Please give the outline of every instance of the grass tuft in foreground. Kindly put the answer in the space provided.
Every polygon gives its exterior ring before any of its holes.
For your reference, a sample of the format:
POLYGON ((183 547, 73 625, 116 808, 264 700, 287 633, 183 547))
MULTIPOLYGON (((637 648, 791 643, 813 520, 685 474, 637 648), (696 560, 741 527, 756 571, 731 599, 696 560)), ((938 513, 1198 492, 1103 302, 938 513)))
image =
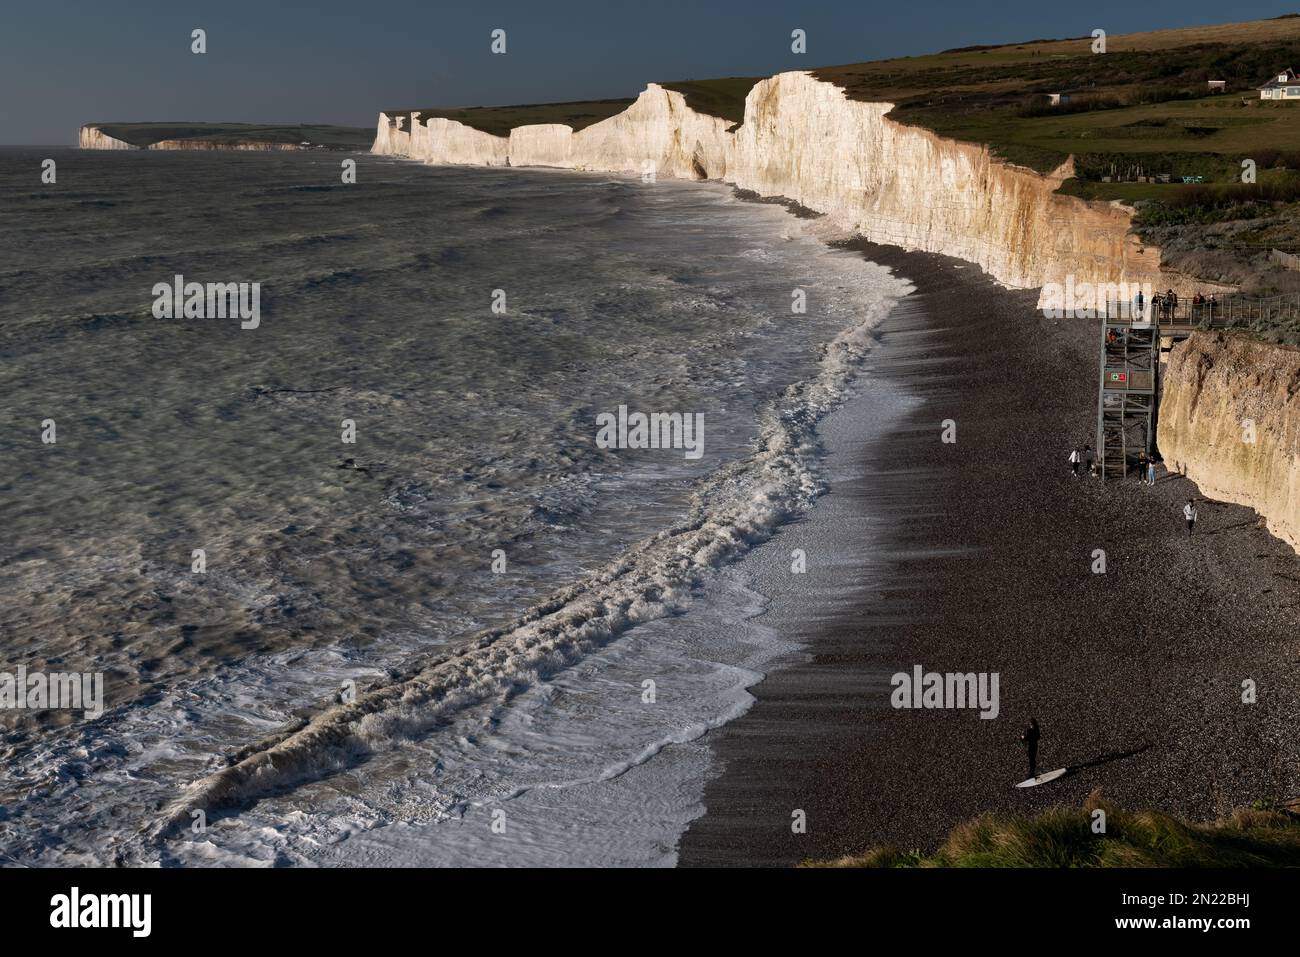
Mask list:
POLYGON ((1002 816, 986 814, 956 827, 934 855, 883 847, 831 861, 805 862, 804 866, 891 868, 936 867, 1032 868, 1037 867, 1161 867, 1168 868, 1300 866, 1300 818, 1295 805, 1251 808, 1210 824, 1194 824, 1157 811, 1124 811, 1108 803, 1095 790, 1082 809, 1054 808, 1033 816, 1002 816), (1105 811, 1106 833, 1093 833, 1094 810, 1105 811))

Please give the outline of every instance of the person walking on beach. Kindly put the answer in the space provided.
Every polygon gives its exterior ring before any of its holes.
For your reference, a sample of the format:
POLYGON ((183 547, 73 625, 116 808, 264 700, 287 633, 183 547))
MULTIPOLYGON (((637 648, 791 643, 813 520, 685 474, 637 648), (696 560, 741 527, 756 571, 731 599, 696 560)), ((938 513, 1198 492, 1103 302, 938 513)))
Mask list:
POLYGON ((1081 461, 1081 454, 1079 449, 1076 445, 1070 454, 1069 461, 1071 465, 1072 473, 1077 479, 1081 461))
POLYGON ((1095 457, 1090 444, 1085 444, 1083 452, 1083 463, 1085 474, 1091 475, 1094 470, 1094 461, 1095 457))
POLYGON ((1036 777, 1037 756, 1038 744, 1040 735, 1039 726, 1036 718, 1031 718, 1028 726, 1022 734, 1021 739, 1026 749, 1029 767, 1029 775, 1031 779, 1036 777))
POLYGON ((1189 498, 1183 509, 1183 511, 1189 538, 1193 533, 1197 518, 1197 510, 1193 500, 1189 498))

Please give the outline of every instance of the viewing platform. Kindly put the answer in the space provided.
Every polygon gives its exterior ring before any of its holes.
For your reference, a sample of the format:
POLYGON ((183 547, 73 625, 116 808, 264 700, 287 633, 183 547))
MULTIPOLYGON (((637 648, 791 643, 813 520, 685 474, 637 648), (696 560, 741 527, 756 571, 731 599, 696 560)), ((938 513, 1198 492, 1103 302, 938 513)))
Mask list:
POLYGON ((1154 456, 1160 385, 1161 356, 1197 330, 1240 328, 1258 320, 1300 316, 1300 303, 1293 297, 1276 297, 1269 299, 1245 299, 1232 296, 1202 300, 1182 299, 1171 305, 1164 302, 1145 302, 1139 313, 1131 303, 1109 302, 1101 329, 1100 372, 1096 438, 1099 473, 1102 479, 1123 478, 1138 468, 1141 455, 1154 456))

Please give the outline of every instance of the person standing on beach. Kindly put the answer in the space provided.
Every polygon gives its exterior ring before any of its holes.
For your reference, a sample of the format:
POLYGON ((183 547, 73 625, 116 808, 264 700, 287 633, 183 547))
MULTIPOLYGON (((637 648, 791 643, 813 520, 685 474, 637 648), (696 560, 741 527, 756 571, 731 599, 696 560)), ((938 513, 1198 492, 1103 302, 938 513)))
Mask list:
POLYGON ((1021 739, 1026 749, 1029 767, 1029 775, 1031 779, 1037 776, 1036 772, 1038 743, 1040 735, 1039 726, 1036 718, 1031 718, 1028 726, 1022 734, 1021 739))
POLYGON ((1147 477, 1147 482, 1148 486, 1153 488, 1156 480, 1156 465, 1154 457, 1148 460, 1147 477))
POLYGON ((1137 473, 1139 484, 1145 484, 1148 467, 1148 460, 1146 451, 1139 452, 1137 467, 1137 473))
POLYGON ((1183 512, 1189 537, 1193 534, 1194 529, 1197 519, 1197 509, 1192 499, 1188 499, 1184 507, 1183 512))
POLYGON ((1077 478, 1079 474, 1079 468, 1081 461, 1081 454, 1078 447, 1074 447, 1069 457, 1069 461, 1071 465, 1073 475, 1077 478))

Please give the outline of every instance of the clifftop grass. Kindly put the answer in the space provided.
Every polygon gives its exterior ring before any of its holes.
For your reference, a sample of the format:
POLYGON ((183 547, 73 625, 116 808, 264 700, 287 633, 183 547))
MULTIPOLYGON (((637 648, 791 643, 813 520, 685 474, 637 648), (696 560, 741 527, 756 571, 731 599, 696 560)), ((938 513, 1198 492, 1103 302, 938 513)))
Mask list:
MULTIPOLYGON (((511 129, 526 125, 560 124, 569 126, 575 131, 580 130, 624 111, 634 100, 627 98, 597 100, 503 106, 484 106, 461 108, 441 108, 417 109, 421 114, 421 121, 434 117, 450 119, 480 131, 498 136, 509 136, 511 129)), ((407 115, 407 121, 402 128, 409 131, 411 110, 384 110, 389 117, 407 115)))
MULTIPOLYGON (((1256 87, 1287 65, 1300 60, 1300 18, 1107 37, 1105 54, 1093 54, 1091 37, 949 51, 935 55, 815 69, 816 77, 840 86, 850 98, 894 102, 892 118, 957 139, 986 144, 1005 160, 1049 173, 1072 154, 1117 153, 1136 158, 1156 154, 1214 155, 1267 147, 1285 149, 1300 145, 1300 127, 1292 104, 1259 102, 1256 87), (1069 93, 1069 105, 1053 107, 1046 100, 1049 93, 1069 93), (1209 95, 1207 80, 1225 80, 1227 92, 1209 95)), ((1182 175, 1180 168, 1154 170, 1182 175)))
MULTIPOLYGON (((480 131, 498 136, 508 136, 513 128, 526 125, 561 124, 570 126, 575 132, 622 112, 635 101, 630 98, 614 98, 600 100, 456 108, 432 108, 419 110, 422 120, 434 117, 450 119, 480 131)), ((745 96, 762 77, 731 77, 718 79, 663 82, 662 87, 682 94, 691 108, 703 114, 721 117, 738 126, 743 120, 745 96)), ((410 130, 410 109, 384 110, 389 117, 405 115, 409 118, 403 128, 410 130)))
POLYGON ((718 79, 666 82, 659 84, 666 89, 681 93, 690 107, 697 112, 719 117, 731 121, 733 130, 743 122, 745 100, 749 91, 765 77, 731 77, 718 79))
POLYGON ((1055 808, 1031 817, 984 815, 954 828, 945 844, 933 854, 884 847, 832 861, 806 862, 804 866, 825 867, 906 868, 918 867, 1049 868, 1153 867, 1172 868, 1236 867, 1300 867, 1300 817, 1293 806, 1239 811, 1228 818, 1208 824, 1190 823, 1157 811, 1124 811, 1104 801, 1095 791, 1081 810, 1055 808), (1093 834, 1093 811, 1105 811, 1106 833, 1093 834))

